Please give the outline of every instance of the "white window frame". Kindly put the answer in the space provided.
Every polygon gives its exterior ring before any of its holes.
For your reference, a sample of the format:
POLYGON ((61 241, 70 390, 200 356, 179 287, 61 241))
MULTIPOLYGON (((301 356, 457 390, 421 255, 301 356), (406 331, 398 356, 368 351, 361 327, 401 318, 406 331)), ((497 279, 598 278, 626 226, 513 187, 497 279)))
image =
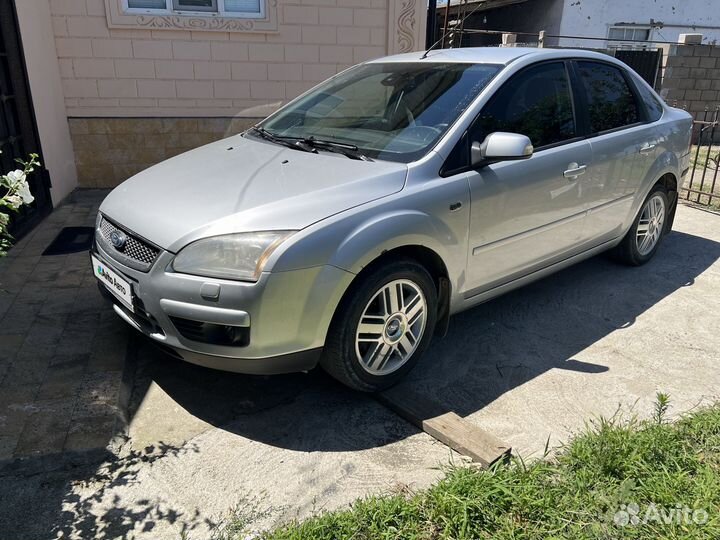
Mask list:
POLYGON ((138 8, 130 8, 128 0, 122 0, 122 5, 124 13, 131 15, 178 15, 198 17, 241 18, 239 19, 262 19, 266 18, 267 0, 260 0, 260 13, 249 12, 225 11, 225 0, 216 0, 217 11, 205 10, 179 10, 174 7, 174 0, 165 0, 166 5, 166 9, 138 8))
POLYGON ((643 25, 629 25, 609 25, 607 33, 608 43, 608 48, 613 49, 643 49, 652 43, 653 26, 643 25), (627 41, 615 39, 611 39, 610 35, 613 30, 621 30, 625 31, 629 29, 636 31, 647 31, 647 40, 641 40, 627 41))

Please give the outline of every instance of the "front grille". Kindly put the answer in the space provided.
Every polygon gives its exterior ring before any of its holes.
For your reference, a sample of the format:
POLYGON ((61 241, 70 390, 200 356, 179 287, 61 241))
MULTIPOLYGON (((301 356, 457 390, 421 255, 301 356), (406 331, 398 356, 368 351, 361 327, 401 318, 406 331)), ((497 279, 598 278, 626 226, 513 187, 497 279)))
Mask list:
POLYGON ((123 262, 134 261, 137 265, 129 264, 129 265, 138 269, 146 271, 151 267, 160 253, 159 249, 136 237, 102 217, 99 229, 100 234, 112 251, 121 255, 120 259, 123 262), (111 237, 114 232, 121 233, 127 238, 124 245, 119 248, 112 244, 111 237))
POLYGON ((198 321, 171 316, 170 319, 181 335, 187 339, 198 342, 216 345, 242 347, 247 346, 250 340, 249 327, 238 327, 198 321))

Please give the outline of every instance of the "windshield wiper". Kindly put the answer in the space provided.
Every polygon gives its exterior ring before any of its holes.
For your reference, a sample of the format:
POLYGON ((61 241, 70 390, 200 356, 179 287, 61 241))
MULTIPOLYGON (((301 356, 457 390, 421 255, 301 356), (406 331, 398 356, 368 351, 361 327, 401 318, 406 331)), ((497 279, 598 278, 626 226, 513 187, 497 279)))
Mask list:
POLYGON ((356 145, 329 140, 322 139, 318 139, 313 136, 305 137, 298 137, 279 135, 269 132, 263 128, 258 126, 253 126, 251 129, 267 140, 293 148, 316 153, 318 149, 342 154, 352 159, 367 161, 373 161, 371 158, 361 153, 356 145))
POLYGON ((276 135, 269 132, 263 128, 258 126, 252 126, 249 130, 257 134, 263 139, 297 150, 314 153, 317 153, 317 149, 312 146, 305 143, 302 139, 296 138, 290 138, 276 135))
POLYGON ((339 153, 353 159, 365 161, 373 161, 371 158, 361 153, 356 145, 334 141, 314 138, 314 136, 310 136, 310 137, 299 139, 304 143, 313 147, 332 152, 339 153))

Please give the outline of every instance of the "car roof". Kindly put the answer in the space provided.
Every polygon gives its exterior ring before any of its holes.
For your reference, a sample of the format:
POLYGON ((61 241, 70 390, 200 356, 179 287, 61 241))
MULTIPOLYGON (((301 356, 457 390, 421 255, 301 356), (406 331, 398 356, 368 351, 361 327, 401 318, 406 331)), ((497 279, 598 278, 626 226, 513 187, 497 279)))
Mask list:
POLYGON ((403 62, 452 63, 477 63, 506 65, 521 57, 535 57, 539 60, 543 59, 577 57, 603 59, 608 60, 613 58, 608 55, 586 50, 574 49, 557 49, 518 47, 465 47, 460 48, 432 50, 428 53, 426 58, 422 58, 425 53, 421 51, 396 55, 375 59, 371 63, 403 62))

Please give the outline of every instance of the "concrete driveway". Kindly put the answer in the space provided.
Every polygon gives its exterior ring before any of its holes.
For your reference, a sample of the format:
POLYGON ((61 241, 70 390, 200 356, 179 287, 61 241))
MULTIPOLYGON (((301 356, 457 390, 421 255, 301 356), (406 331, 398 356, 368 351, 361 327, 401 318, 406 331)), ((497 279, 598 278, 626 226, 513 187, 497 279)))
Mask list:
MULTIPOLYGON (((30 475, 19 469, 0 478, 0 525, 29 533, 19 538, 82 537, 178 538, 183 531, 190 538, 207 538, 209 530, 232 511, 256 528, 346 504, 364 494, 426 486, 442 474, 441 467, 463 460, 368 397, 347 391, 320 372, 268 378, 214 372, 166 358, 141 338, 134 337, 129 360, 135 373, 126 442, 101 464, 84 462, 30 475), (27 521, 27 508, 37 509, 37 519, 27 521)), ((406 384, 508 442, 521 456, 540 456, 548 438, 554 447, 594 417, 613 414, 621 406, 642 416, 649 413, 657 390, 670 393, 675 414, 716 398, 720 382, 720 216, 685 206, 679 208, 675 233, 667 237, 655 260, 641 268, 626 268, 600 256, 453 318, 449 336, 436 342, 406 384)))

